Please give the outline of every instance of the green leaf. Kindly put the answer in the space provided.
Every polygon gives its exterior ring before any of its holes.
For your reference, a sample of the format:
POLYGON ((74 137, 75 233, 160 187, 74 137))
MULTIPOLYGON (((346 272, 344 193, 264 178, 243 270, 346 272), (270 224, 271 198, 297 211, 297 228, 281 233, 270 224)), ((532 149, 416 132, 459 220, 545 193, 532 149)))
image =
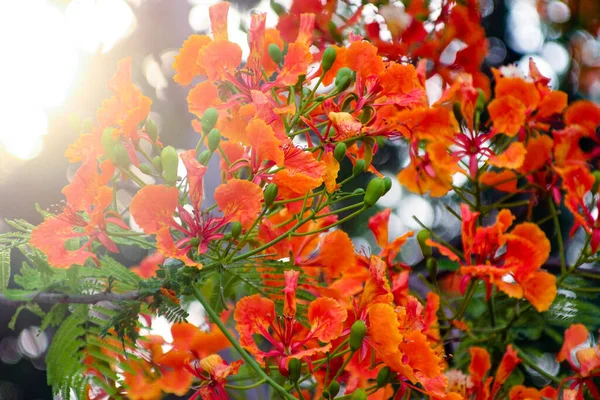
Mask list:
POLYGON ((0 247, 0 293, 4 292, 8 286, 9 281, 10 277, 10 257, 11 249, 9 248, 0 247))

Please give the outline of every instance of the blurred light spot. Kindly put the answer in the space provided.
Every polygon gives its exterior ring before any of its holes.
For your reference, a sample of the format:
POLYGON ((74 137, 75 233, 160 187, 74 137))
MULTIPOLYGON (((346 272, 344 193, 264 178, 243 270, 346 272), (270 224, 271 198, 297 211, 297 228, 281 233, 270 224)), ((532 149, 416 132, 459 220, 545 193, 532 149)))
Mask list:
POLYGON ((18 342, 18 346, 21 353, 26 356, 34 359, 40 357, 46 350, 48 346, 48 342, 47 333, 39 331, 39 327, 35 326, 30 326, 22 331, 19 336, 18 342))
POLYGON ((111 49, 121 40, 131 34, 134 30, 137 23, 135 15, 129 5, 123 0, 73 0, 68 5, 65 13, 67 21, 75 39, 82 50, 90 53, 94 53, 101 49, 104 54, 111 49))
POLYGON ((425 226, 429 226, 433 223, 434 217, 433 207, 431 205, 429 201, 421 197, 411 195, 403 197, 401 207, 398 208, 397 212, 404 224, 411 229, 419 229, 421 226, 414 220, 413 216, 419 219, 425 226))
POLYGON ((555 72, 560 75, 566 72, 569 66, 570 60, 571 58, 566 48, 560 44, 556 42, 548 42, 544 44, 541 53, 542 57, 547 61, 555 72))
POLYGON ((161 66, 154 56, 155 55, 149 55, 143 60, 142 67, 144 75, 150 86, 151 86, 156 90, 156 94, 159 99, 166 100, 164 91, 168 86, 168 82, 162 70, 161 66))
POLYGON ((442 95, 443 91, 442 87, 443 85, 443 81, 439 74, 437 74, 426 80, 426 90, 429 102, 430 106, 431 105, 440 99, 442 95))
POLYGON ((464 185, 468 182, 468 178, 464 173, 460 172, 459 172, 457 173, 456 173, 452 176, 453 184, 454 185, 459 187, 464 185))
POLYGON ((511 9, 508 19, 507 28, 507 40, 510 47, 520 53, 529 53, 538 51, 543 43, 544 37, 540 25, 540 18, 536 8, 534 1, 524 0, 515 3, 511 9))
POLYGON ((15 157, 24 160, 33 159, 41 153, 43 146, 43 136, 48 133, 48 125, 47 117, 44 111, 40 109, 31 109, 25 106, 21 107, 13 107, 16 105, 0 105, 0 123, 3 127, 0 131, 0 147, 15 157))
POLYGON ((383 196, 379 199, 378 204, 379 206, 387 208, 390 207, 395 208, 400 205, 400 200, 402 193, 402 189, 400 184, 395 176, 396 175, 392 175, 384 174, 392 180, 392 186, 390 190, 383 196))
POLYGON ((494 1, 492 0, 481 0, 480 3, 480 10, 482 18, 484 18, 492 14, 494 10, 494 1))
POLYGON ((408 232, 409 228, 405 225, 399 215, 394 212, 393 211, 390 215, 388 226, 389 234, 389 239, 390 241, 408 232))
POLYGON ((561 1, 551 1, 547 6, 547 15, 550 21, 559 24, 567 22, 570 18, 571 14, 570 11, 569 6, 561 1))
POLYGON ((186 309, 189 315, 187 319, 188 322, 196 326, 201 326, 206 325, 206 320, 204 308, 202 306, 198 301, 190 302, 186 309))
POLYGON ((0 341, 0 360, 5 364, 16 364, 21 360, 22 356, 18 348, 18 343, 17 338, 13 337, 6 337, 0 341))
POLYGON ((210 27, 210 23, 208 9, 212 3, 207 2, 203 2, 192 7, 189 13, 188 18, 188 22, 193 31, 200 32, 204 32, 209 31, 210 27))
POLYGON ((600 62, 600 43, 591 37, 590 39, 585 41, 581 47, 581 51, 580 52, 581 56, 581 60, 584 65, 591 66, 597 66, 600 62))
POLYGON ((446 47, 442 52, 439 59, 441 64, 446 65, 451 65, 455 62, 456 58, 458 52, 463 50, 468 47, 466 43, 459 39, 453 39, 446 47))
POLYGON ((173 66, 174 60, 176 55, 178 55, 179 51, 174 49, 169 49, 171 50, 166 50, 161 53, 160 58, 161 66, 163 73, 167 76, 172 77, 175 73, 173 66))
POLYGON ((415 237, 410 237, 407 241, 402 247, 400 254, 401 258, 406 264, 410 265, 414 265, 418 263, 423 260, 423 256, 417 241, 415 237))
POLYGON ((495 37, 488 37, 489 49, 486 58, 487 63, 494 66, 502 64, 506 56, 507 52, 506 47, 503 41, 495 37))
POLYGON ((526 76, 530 75, 529 74, 529 63, 530 57, 534 61, 541 74, 550 79, 549 86, 553 89, 557 89, 559 83, 557 74, 548 62, 543 58, 539 56, 535 55, 525 55, 519 60, 518 65, 519 70, 526 76))
MULTIPOLYGON (((359 253, 367 251, 370 247, 370 244, 366 237, 360 236, 356 236, 351 238, 351 240, 356 251, 357 252, 359 253)), ((369 254, 369 252, 366 253, 369 254)))

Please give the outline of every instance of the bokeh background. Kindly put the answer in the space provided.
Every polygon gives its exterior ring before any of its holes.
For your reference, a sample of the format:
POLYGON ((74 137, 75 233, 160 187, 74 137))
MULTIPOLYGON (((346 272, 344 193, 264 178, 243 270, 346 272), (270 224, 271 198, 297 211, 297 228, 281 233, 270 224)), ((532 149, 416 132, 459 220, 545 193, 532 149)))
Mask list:
MULTIPOLYGON (((157 121, 163 142, 181 148, 194 147, 199 137, 191 128, 192 115, 187 112, 187 88, 178 87, 172 80, 172 62, 178 48, 191 33, 208 33, 208 7, 216 2, 203 0, 4 0, 0 5, 0 233, 9 229, 4 219, 22 218, 34 223, 42 221, 33 206, 38 202, 44 209, 63 200, 61 190, 77 168, 69 165, 63 155, 68 145, 79 136, 81 123, 88 118, 93 118, 103 99, 110 96, 105 83, 114 73, 117 61, 127 56, 133 56, 132 80, 153 100, 151 118, 157 121)), ((481 0, 481 11, 490 46, 484 67, 487 74, 492 67, 513 63, 524 69, 532 56, 541 71, 552 78, 551 85, 569 93, 570 100, 588 98, 600 103, 600 0, 481 0)), ((25 311, 19 317, 13 330, 6 328, 16 309, 0 304, 0 400, 52 399, 51 389, 46 386, 44 356, 52 336, 52 331, 38 334, 39 318, 25 311)), ((399 142, 385 147, 376 156, 374 163, 385 174, 391 176, 394 182, 393 189, 380 201, 379 206, 393 208, 390 236, 397 236, 411 229, 418 229, 413 214, 449 241, 455 240, 461 229, 446 207, 457 208, 458 202, 450 196, 446 199, 433 201, 407 192, 400 187, 393 174, 406 162, 406 150, 399 142)), ((229 18, 230 37, 247 50, 246 37, 239 27, 248 26, 250 11, 268 12, 267 24, 273 27, 277 22, 277 15, 269 9, 269 0, 233 0, 229 18)), ((366 230, 366 215, 345 227, 352 235, 357 249, 368 248, 374 241, 366 230)), ((411 265, 419 265, 421 255, 415 240, 410 240, 403 251, 403 261, 411 265)), ((431 102, 441 95, 440 79, 434 76, 426 83, 431 102)), ((122 252, 120 261, 133 266, 143 257, 142 253, 122 252)), ((216 177, 208 177, 206 182, 208 197, 218 183, 216 177)), ((576 237, 569 245, 568 256, 577 252, 581 244, 576 237)), ((124 189, 117 194, 126 203, 133 194, 124 189)), ((452 53, 460 43, 450 43, 447 56, 452 58, 452 53)), ((13 269, 20 265, 18 257, 14 254, 13 269)), ((431 8, 439 7, 439 0, 431 0, 431 8)), ((290 0, 278 2, 288 8, 290 0)))

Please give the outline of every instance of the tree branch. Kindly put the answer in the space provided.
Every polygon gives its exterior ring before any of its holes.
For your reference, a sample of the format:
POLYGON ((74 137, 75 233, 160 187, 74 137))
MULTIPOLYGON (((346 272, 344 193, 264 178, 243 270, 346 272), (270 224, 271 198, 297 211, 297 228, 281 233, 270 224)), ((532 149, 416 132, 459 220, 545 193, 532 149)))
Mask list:
POLYGON ((60 293, 39 293, 26 296, 19 300, 12 300, 1 294, 0 295, 0 306, 5 305, 18 306, 30 302, 41 304, 56 304, 60 303, 83 304, 95 304, 102 301, 115 301, 136 300, 143 296, 139 291, 130 291, 132 292, 120 293, 116 293, 106 292, 88 295, 72 295, 60 293))

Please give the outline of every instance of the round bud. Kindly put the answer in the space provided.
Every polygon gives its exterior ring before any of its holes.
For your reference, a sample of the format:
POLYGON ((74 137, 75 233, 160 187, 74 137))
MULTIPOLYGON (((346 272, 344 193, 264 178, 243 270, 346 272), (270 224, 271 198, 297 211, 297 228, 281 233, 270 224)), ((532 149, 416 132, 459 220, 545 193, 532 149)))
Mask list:
POLYGON ((334 63, 336 59, 337 54, 335 48, 333 47, 329 47, 324 51, 321 64, 322 66, 323 73, 325 73, 329 71, 334 63))
POLYGON ((213 128, 209 133, 208 135, 207 144, 210 151, 213 152, 217 149, 220 143, 221 137, 220 131, 217 129, 213 128))
POLYGON ((341 142, 336 145, 334 152, 334 157, 337 161, 341 163, 343 159, 344 159, 346 155, 347 147, 345 143, 341 142))
POLYGON ((276 184, 273 183, 269 183, 265 189, 264 194, 264 202, 265 208, 267 208, 271 206, 277 197, 278 193, 278 188, 276 184))
POLYGON ((234 238, 234 239, 239 237, 242 231, 242 226, 240 222, 238 221, 236 221, 232 223, 231 228, 231 237, 234 238))
POLYGON ((177 180, 177 174, 179 159, 178 155, 174 147, 170 146, 166 146, 161 153, 161 160, 163 171, 163 176, 165 180, 168 184, 175 184, 177 180))
POLYGON ((158 137, 158 130, 157 125, 155 121, 151 119, 147 119, 145 125, 146 132, 152 141, 153 142, 155 143, 158 137))
POLYGON ((276 64, 280 65, 283 57, 281 49, 275 43, 271 43, 268 47, 268 53, 270 57, 276 64))
POLYGON ((301 362, 300 360, 296 358, 292 358, 289 362, 289 380, 292 382, 296 382, 299 380, 301 372, 301 362))
POLYGON ((389 177, 385 177, 383 178, 384 186, 384 194, 388 192, 389 192, 390 188, 391 190, 392 184, 392 179, 389 177))
POLYGON ((438 264, 437 259, 429 257, 431 258, 427 258, 426 265, 429 275, 432 279, 437 276, 438 268, 438 264))
POLYGON ((150 165, 144 163, 140 163, 138 167, 139 169, 143 174, 152 176, 153 174, 152 167, 150 167, 150 165))
POLYGON ((382 178, 374 178, 368 183, 363 202, 367 207, 371 207, 376 204, 376 203, 385 192, 385 184, 382 178))
POLYGON ((422 230, 417 233, 417 240, 422 252, 423 256, 427 258, 431 257, 432 253, 432 251, 431 247, 426 244, 426 242, 431 236, 430 232, 426 230, 422 230))
POLYGON ((354 194, 358 195, 366 193, 364 192, 366 191, 362 188, 358 188, 354 190, 353 193, 354 194))
POLYGON ((600 171, 597 170, 592 173, 595 179, 593 185, 591 189, 591 193, 595 195, 598 191, 600 186, 600 171))
POLYGON ((367 332, 367 328, 365 322, 361 320, 356 320, 351 327, 350 338, 349 340, 350 348, 353 352, 358 351, 362 346, 362 344, 367 332))
POLYGON ((106 128, 103 132, 101 138, 101 144, 104 151, 107 157, 114 160, 113 152, 115 147, 117 143, 119 143, 118 139, 113 136, 114 131, 115 133, 115 128, 106 128))
POLYGON ((162 164, 161 157, 159 156, 155 156, 152 160, 152 165, 154 169, 158 174, 162 174, 162 164))
POLYGON ((361 388, 356 390, 352 393, 351 400, 367 400, 367 395, 365 389, 361 388))
POLYGON ((331 397, 332 398, 333 398, 338 394, 340 389, 340 385, 337 381, 333 381, 329 386, 327 391, 330 393, 331 397))
POLYGON ((211 157, 212 153, 210 150, 205 150, 203 151, 197 155, 197 159, 199 163, 205 166, 207 165, 211 157))
POLYGON ((270 4, 271 7, 274 12, 279 16, 286 13, 286 9, 280 4, 273 1, 271 1, 270 4))
POLYGON ((377 387, 380 388, 384 386, 389 382, 391 375, 391 369, 387 366, 386 366, 380 370, 378 374, 376 379, 377 387))
POLYGON ((335 81, 335 85, 338 91, 342 91, 348 88, 352 82, 352 71, 351 69, 346 67, 342 67, 338 72, 336 75, 335 81))
POLYGON ((190 243, 190 245, 194 247, 198 247, 200 244, 200 240, 196 237, 195 237, 191 239, 189 243, 190 243))
POLYGON ((366 164, 364 160, 360 159, 361 160, 357 160, 353 168, 352 173, 355 176, 359 174, 365 170, 365 166, 366 164))
POLYGON ((204 133, 208 133, 215 125, 218 119, 218 111, 214 108, 210 108, 206 109, 202 117, 201 122, 202 128, 204 132, 204 133))
POLYGON ((122 168, 128 168, 131 163, 128 153, 126 149, 122 144, 118 143, 113 148, 113 154, 112 158, 111 158, 116 165, 122 168))

